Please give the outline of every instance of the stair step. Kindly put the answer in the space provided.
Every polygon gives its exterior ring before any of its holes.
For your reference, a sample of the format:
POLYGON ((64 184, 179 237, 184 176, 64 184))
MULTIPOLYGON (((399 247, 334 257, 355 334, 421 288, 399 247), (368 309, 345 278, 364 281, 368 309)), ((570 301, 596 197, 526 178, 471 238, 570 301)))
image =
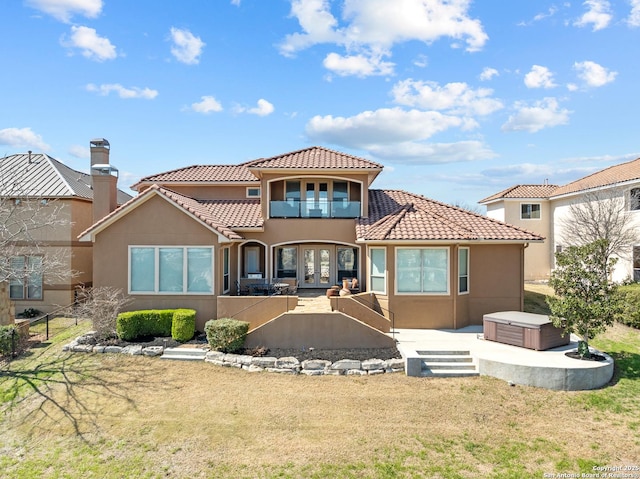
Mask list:
POLYGON ((468 377, 479 376, 479 373, 477 371, 465 370, 441 370, 437 371, 427 370, 422 370, 420 376, 423 377, 468 377))
POLYGON ((422 359, 426 362, 456 362, 469 363, 473 362, 473 358, 470 356, 463 356, 441 355, 429 355, 431 356, 426 356, 422 359))
POLYGON ((420 350, 416 351, 419 355, 424 356, 442 356, 446 355, 461 356, 470 356, 470 350, 420 350))
POLYGON ((164 350, 161 360, 162 359, 193 360, 204 360, 207 352, 206 350, 195 348, 168 348, 164 350))
POLYGON ((429 363, 423 360, 423 365, 422 370, 430 369, 431 370, 476 370, 476 364, 448 363, 429 363))

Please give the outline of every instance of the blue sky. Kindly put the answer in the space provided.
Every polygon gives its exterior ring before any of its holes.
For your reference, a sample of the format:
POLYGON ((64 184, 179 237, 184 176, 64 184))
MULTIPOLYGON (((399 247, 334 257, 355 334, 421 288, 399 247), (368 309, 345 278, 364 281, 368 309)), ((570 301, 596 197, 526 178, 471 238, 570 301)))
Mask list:
POLYGON ((28 151, 44 152, 79 170, 88 171, 89 140, 100 136, 111 142, 111 161, 120 171, 123 188, 141 177, 193 164, 237 163, 319 145, 382 162, 386 169, 373 186, 408 190, 445 202, 475 206, 477 201, 512 184, 549 183, 562 184, 611 165, 639 157, 640 0, 594 0, 563 2, 536 0, 339 0, 188 0, 159 2, 155 0, 5 0, 0 3, 0 66, 0 156, 28 151))

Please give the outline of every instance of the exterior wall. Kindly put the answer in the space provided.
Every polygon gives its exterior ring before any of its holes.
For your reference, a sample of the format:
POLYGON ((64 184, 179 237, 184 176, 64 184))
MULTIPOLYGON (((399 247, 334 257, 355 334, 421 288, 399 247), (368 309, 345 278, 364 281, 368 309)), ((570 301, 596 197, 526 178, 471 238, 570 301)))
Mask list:
POLYGON ((507 223, 529 231, 533 232, 546 238, 544 243, 530 243, 525 250, 525 280, 548 280, 553 262, 553 254, 554 248, 552 239, 553 211, 549 201, 541 199, 521 199, 504 201, 504 219, 496 218, 507 223), (537 203, 541 205, 541 219, 521 219, 521 203, 537 203))
POLYGON ((505 209, 504 200, 499 202, 493 203, 486 205, 486 216, 499 221, 506 222, 505 215, 505 209))
MULTIPOLYGON (((218 236, 160 197, 155 196, 97 235, 94 246, 94 287, 107 286, 120 288, 124 293, 128 292, 128 257, 130 245, 214 246, 214 271, 218 272, 218 236)), ((137 294, 129 296, 135 300, 128 306, 127 310, 175 308, 187 307, 197 310, 196 323, 197 329, 202 331, 206 320, 217 318, 216 295, 186 295, 137 294)), ((218 274, 214 276, 214 291, 218 291, 221 279, 218 274)))
MULTIPOLYGON (((449 271, 449 295, 413 294, 401 294, 396 291, 395 249, 398 245, 387 245, 387 296, 376 293, 376 297, 381 305, 386 305, 383 314, 390 319, 392 315, 394 328, 458 329, 472 324, 482 324, 483 315, 491 312, 507 310, 521 311, 523 306, 524 285, 523 281, 524 261, 524 246, 520 244, 464 245, 469 247, 469 293, 458 294, 458 245, 449 245, 450 266, 449 271)), ((435 246, 423 244, 415 247, 435 246)))
POLYGON ((166 184, 166 188, 176 192, 193 198, 202 199, 247 199, 246 190, 248 186, 259 187, 260 185, 256 180, 256 184, 251 185, 180 185, 166 184))
MULTIPOLYGON (((560 198, 552 202, 553 226, 554 247, 559 245, 565 247, 571 246, 564 236, 564 223, 571 215, 570 211, 571 205, 578 205, 585 200, 584 196, 571 196, 573 197, 560 198)), ((630 246, 627 254, 619 256, 613 273, 612 280, 618 282, 623 282, 633 277, 632 246, 630 246)), ((638 235, 640 238, 640 211, 627 211, 632 227, 639 231, 638 235)), ((624 192, 620 191, 619 195, 620 201, 625 201, 624 192)), ((556 266, 554 261, 551 266, 556 266)), ((636 185, 631 187, 638 187, 636 185)), ((640 246, 639 244, 634 246, 640 246)))

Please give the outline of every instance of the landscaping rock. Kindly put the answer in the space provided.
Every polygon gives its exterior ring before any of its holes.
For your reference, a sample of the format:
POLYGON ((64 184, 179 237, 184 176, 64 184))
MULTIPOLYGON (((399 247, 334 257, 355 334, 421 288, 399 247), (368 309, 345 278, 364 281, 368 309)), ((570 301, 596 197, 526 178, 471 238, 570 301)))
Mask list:
POLYGON ((272 357, 253 357, 252 360, 251 364, 257 366, 264 368, 271 368, 275 367, 276 362, 278 358, 272 357))
POLYGON ((372 370, 384 370, 387 366, 387 362, 379 359, 367 359, 369 360, 362 361, 361 365, 362 369, 367 371, 372 370))
POLYGON ((140 345, 128 345, 130 346, 125 346, 121 351, 122 354, 137 355, 142 355, 142 351, 143 347, 140 345))
POLYGON ((348 359, 343 359, 332 363, 329 369, 334 370, 361 369, 361 361, 348 359))
POLYGON ((316 359, 312 360, 307 360, 303 361, 301 365, 303 370, 323 370, 330 366, 331 362, 327 360, 319 360, 316 359))
POLYGON ((142 355, 153 357, 162 355, 164 350, 165 349, 161 346, 150 346, 142 349, 142 355))
POLYGON ((275 367, 282 369, 296 369, 296 370, 300 368, 300 363, 298 359, 294 357, 283 357, 276 360, 275 367))
POLYGON ((104 350, 104 353, 121 353, 123 348, 124 347, 118 346, 106 346, 104 350))

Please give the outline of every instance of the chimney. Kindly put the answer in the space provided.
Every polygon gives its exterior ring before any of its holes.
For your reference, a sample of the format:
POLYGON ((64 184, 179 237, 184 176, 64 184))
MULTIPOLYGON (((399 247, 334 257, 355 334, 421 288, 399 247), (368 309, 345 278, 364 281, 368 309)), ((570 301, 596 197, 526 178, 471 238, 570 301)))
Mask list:
POLYGON ((90 141, 91 163, 91 174, 93 194, 93 222, 94 224, 117 208, 117 188, 118 170, 109 164, 110 145, 106 139, 98 138, 90 141))

